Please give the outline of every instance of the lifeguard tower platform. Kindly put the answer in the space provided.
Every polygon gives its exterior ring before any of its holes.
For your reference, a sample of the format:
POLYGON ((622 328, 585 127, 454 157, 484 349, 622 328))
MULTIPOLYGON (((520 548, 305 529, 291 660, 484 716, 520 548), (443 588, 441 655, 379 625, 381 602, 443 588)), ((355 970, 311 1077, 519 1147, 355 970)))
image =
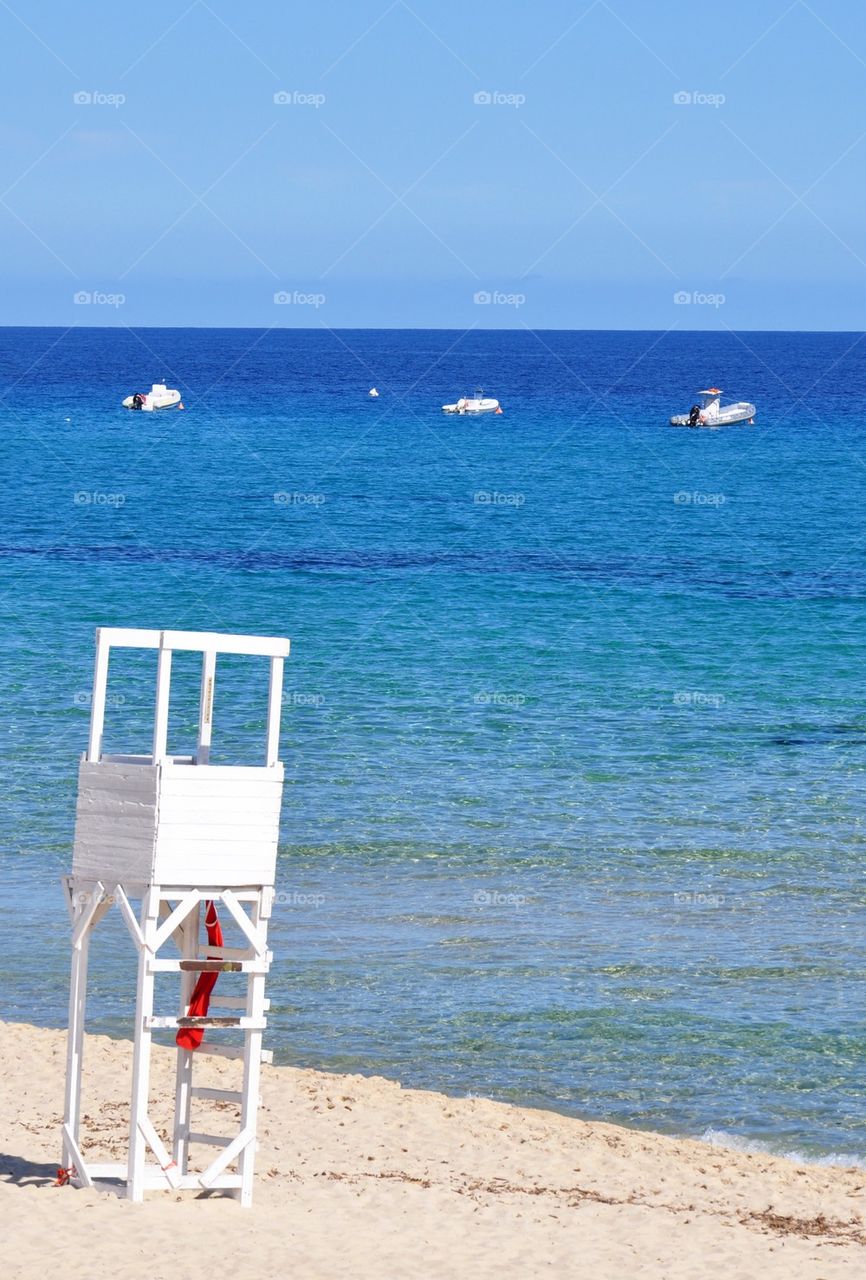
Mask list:
POLYGON ((247 1205, 251 1204, 260 1072, 266 1015, 265 981, 271 958, 267 948, 267 929, 273 901, 283 767, 278 760, 283 668, 289 649, 288 639, 176 631, 100 628, 96 631, 96 653, 88 749, 80 764, 72 875, 64 878, 72 927, 72 959, 62 1166, 76 1184, 90 1187, 101 1180, 125 1183, 127 1197, 138 1202, 150 1189, 226 1189, 247 1205), (120 910, 138 957, 128 1160, 122 1163, 87 1162, 80 1144, 81 1083, 89 944, 94 930, 113 904, 120 910), (261 763, 247 766, 210 765, 217 656, 221 654, 251 655, 268 660, 266 733, 261 763), (157 650, 152 750, 146 755, 105 754, 102 748, 110 654, 116 648, 157 650), (197 747, 191 756, 167 754, 172 655, 179 650, 202 654, 197 747), (152 1032, 164 1028, 176 1029, 178 1043, 173 1137, 163 1142, 147 1114, 152 1032), (197 1052, 243 1059, 243 1086, 236 1091, 195 1086, 192 1070, 197 1052), (196 1097, 237 1104, 240 1131, 233 1137, 196 1132, 190 1119, 196 1097), (176 1016, 154 1015, 155 979, 164 974, 180 974, 180 1007, 176 1016), (219 972, 244 975, 244 994, 209 995, 219 972), (190 1173, 190 1147, 201 1143, 220 1150, 204 1171, 190 1173), (243 1045, 210 1043, 210 1035, 228 1028, 242 1033, 243 1045), (218 914, 240 937, 242 946, 224 947, 218 914), (203 1049, 197 1047, 206 1032, 209 1038, 203 1049))

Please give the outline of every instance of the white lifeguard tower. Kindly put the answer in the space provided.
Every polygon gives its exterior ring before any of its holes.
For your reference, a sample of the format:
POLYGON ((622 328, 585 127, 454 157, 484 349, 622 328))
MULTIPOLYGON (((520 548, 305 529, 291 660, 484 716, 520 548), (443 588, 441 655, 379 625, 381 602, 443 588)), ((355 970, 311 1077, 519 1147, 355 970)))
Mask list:
POLYGON ((278 760, 283 668, 289 649, 288 639, 176 631, 98 628, 89 743, 80 765, 72 875, 64 878, 72 926, 72 959, 62 1166, 73 1182, 90 1187, 102 1179, 125 1183, 127 1198, 139 1202, 150 1189, 227 1189, 245 1205, 251 1204, 260 1072, 266 1015, 265 980, 271 957, 267 949, 267 929, 273 901, 283 767, 278 760), (82 1154, 79 1134, 88 952, 93 930, 113 904, 118 907, 138 954, 129 1147, 126 1163, 89 1163, 82 1154), (264 761, 252 767, 209 764, 217 654, 251 655, 270 660, 264 761), (110 649, 156 649, 157 663, 153 741, 150 755, 111 755, 102 751, 110 649), (209 1029, 235 1028, 243 1033, 243 1045, 208 1044, 202 1049, 178 1046, 173 1138, 170 1151, 147 1116, 152 1032, 159 1028, 177 1028, 189 1044, 209 1029), (172 654, 184 650, 202 654, 196 753, 185 757, 167 754, 172 654), (198 1052, 243 1059, 243 1081, 240 1091, 195 1087, 192 1068, 198 1052), (192 1101, 197 1097, 238 1104, 241 1128, 235 1137, 195 1132, 191 1125, 192 1101), (190 1012, 189 1003, 223 971, 246 976, 246 994, 205 996, 203 1001, 221 1010, 218 1016, 190 1012), (155 978, 170 973, 180 974, 180 1009, 176 1017, 154 1016, 155 978), (202 1173, 189 1172, 189 1147, 195 1143, 220 1147, 219 1153, 202 1173), (211 902, 241 937, 241 947, 223 947, 211 902), (163 955, 163 948, 174 942, 178 955, 163 955))

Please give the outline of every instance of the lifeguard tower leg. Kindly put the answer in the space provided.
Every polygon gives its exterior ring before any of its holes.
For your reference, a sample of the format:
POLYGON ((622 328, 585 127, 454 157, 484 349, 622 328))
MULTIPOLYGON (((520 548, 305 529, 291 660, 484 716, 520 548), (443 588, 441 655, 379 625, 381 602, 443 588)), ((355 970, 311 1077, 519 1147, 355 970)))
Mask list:
MULTIPOLYGON (((178 1048, 176 1075, 175 1122, 172 1154, 181 1175, 187 1175, 189 1148, 188 1137, 190 1129, 193 1052, 178 1048)), ((200 902, 192 910, 182 925, 182 957, 187 960, 194 960, 198 957, 201 907, 200 902)), ((195 972, 181 971, 180 1016, 185 1016, 191 997, 196 978, 195 972)))
MULTIPOLYGON (((241 1112, 241 1130, 255 1134, 259 1102, 262 1050, 262 1030, 249 1028, 245 1033, 244 1060, 241 1112)), ((260 938, 259 967, 267 961, 267 931, 273 897, 273 890, 265 886, 252 906, 251 921, 260 938)), ((254 1137, 238 1156, 238 1171, 241 1177, 240 1202, 243 1207, 249 1207, 252 1202, 256 1141, 254 1137)), ((266 1012, 265 993, 265 972, 258 971, 248 974, 246 1015, 262 1023, 266 1012)))
POLYGON ((147 1119, 149 1095, 149 1077, 152 1035, 150 1022, 153 1012, 154 974, 150 963, 156 950, 155 939, 159 916, 160 888, 152 884, 145 890, 141 912, 141 925, 144 940, 139 952, 131 1109, 127 1198, 139 1203, 144 1198, 145 1169, 147 1145, 141 1126, 147 1119))
POLYGON ((69 1138, 77 1145, 79 1131, 81 1082, 86 1003, 87 975, 90 933, 88 928, 72 950, 67 1052, 67 1066, 62 1155, 62 1169, 68 1169, 76 1162, 69 1138))
POLYGON ((88 958, 92 928, 108 908, 111 900, 107 898, 103 884, 99 881, 84 892, 72 878, 67 878, 66 883, 69 895, 72 924, 72 953, 67 1050, 67 1071, 65 1097, 62 1152, 62 1168, 67 1169, 74 1165, 80 1181, 87 1186, 92 1185, 78 1148, 81 1084, 83 1060, 88 958))

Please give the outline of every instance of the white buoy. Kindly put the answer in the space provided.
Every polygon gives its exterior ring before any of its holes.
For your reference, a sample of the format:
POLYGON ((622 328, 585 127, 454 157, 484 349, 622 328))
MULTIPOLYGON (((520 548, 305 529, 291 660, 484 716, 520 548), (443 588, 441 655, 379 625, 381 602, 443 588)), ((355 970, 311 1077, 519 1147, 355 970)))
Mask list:
POLYGON ((369 390, 369 396, 375 398, 379 396, 378 390, 375 387, 369 390))

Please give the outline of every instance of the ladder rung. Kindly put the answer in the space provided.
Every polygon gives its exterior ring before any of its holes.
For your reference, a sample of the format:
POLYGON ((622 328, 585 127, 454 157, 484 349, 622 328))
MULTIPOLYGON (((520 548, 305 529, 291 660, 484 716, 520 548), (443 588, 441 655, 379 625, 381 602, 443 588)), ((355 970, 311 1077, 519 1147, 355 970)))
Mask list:
MULTIPOLYGON (((195 1057, 212 1056, 230 1060, 244 1060, 246 1051, 243 1046, 234 1046, 218 1045, 205 1041, 195 1052, 195 1057)), ((273 1050, 263 1049, 260 1052, 260 1059, 263 1064, 273 1064, 273 1050)))
POLYGON ((225 1136, 202 1134, 204 1133, 190 1132, 187 1139, 189 1143, 195 1143, 220 1147, 228 1147, 235 1138, 225 1136))
POLYGON ((149 959, 148 968, 149 973, 170 972, 242 972, 248 974, 267 974, 269 967, 267 962, 259 960, 245 960, 233 961, 207 958, 195 959, 160 958, 149 959))
POLYGON ((243 1099, 242 1091, 228 1090, 212 1087, 192 1086, 190 1090, 191 1097, 212 1100, 225 1101, 240 1104, 243 1099))
POLYGON ((145 1028, 160 1029, 191 1028, 237 1028, 245 1030, 263 1030, 267 1024, 266 1018, 245 1017, 197 1016, 155 1016, 151 1015, 144 1018, 145 1028))
POLYGON ((118 1179, 126 1181, 128 1174, 128 1168, 125 1163, 112 1162, 108 1163, 98 1163, 88 1164, 88 1173, 92 1179, 118 1179))
MULTIPOLYGON (((241 1009, 245 1011, 247 1007, 247 999, 245 995, 223 995, 212 995, 210 998, 210 1007, 241 1009)), ((262 999, 262 1009, 267 1012, 270 1008, 270 1001, 267 997, 262 999)))

